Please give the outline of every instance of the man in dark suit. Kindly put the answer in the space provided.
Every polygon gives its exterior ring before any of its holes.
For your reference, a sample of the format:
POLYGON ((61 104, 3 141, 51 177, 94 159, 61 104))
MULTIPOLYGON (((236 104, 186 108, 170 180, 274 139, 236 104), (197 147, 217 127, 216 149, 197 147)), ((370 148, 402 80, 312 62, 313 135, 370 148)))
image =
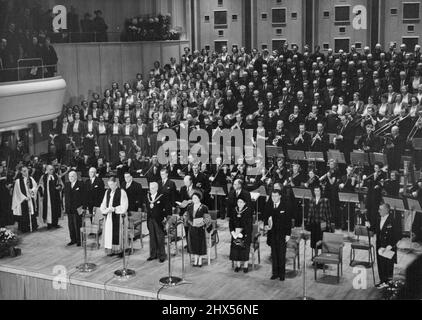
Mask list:
POLYGON ((335 139, 335 144, 336 148, 341 151, 340 152, 344 153, 346 162, 348 165, 350 162, 350 154, 353 150, 355 135, 355 129, 347 116, 341 116, 341 126, 338 131, 337 137, 335 139))
POLYGON ((164 194, 159 192, 158 183, 154 182, 150 182, 150 190, 148 194, 146 199, 147 219, 147 224, 149 232, 150 242, 150 256, 146 261, 151 261, 157 259, 162 263, 166 258, 166 254, 164 244, 165 240, 164 225, 167 216, 171 214, 168 200, 164 194))
POLYGON ((229 192, 228 196, 227 205, 227 216, 230 218, 233 213, 237 204, 237 200, 241 194, 247 201, 246 205, 250 208, 253 208, 250 194, 244 187, 244 181, 240 179, 236 179, 233 183, 233 189, 229 192))
POLYGON ((384 288, 388 286, 387 282, 393 279, 394 264, 397 263, 397 244, 400 239, 400 231, 398 225, 394 219, 393 215, 390 212, 390 205, 385 203, 379 206, 379 211, 380 217, 377 221, 376 225, 371 226, 367 221, 366 226, 371 228, 376 234, 377 263, 380 282, 377 286, 377 288, 384 288), (390 250, 395 254, 390 259, 381 255, 390 250))
POLYGON ((167 198, 169 202, 170 207, 171 207, 173 211, 175 208, 175 204, 177 192, 177 190, 175 182, 169 179, 168 176, 168 169, 163 167, 160 171, 160 175, 161 179, 158 182, 159 188, 159 192, 165 195, 166 195, 167 198))
POLYGON ((71 241, 66 245, 69 246, 74 245, 81 246, 80 230, 82 223, 82 210, 84 194, 83 186, 82 182, 78 181, 77 173, 74 170, 69 173, 69 182, 65 183, 64 193, 65 197, 65 211, 68 217, 68 225, 70 237, 71 241))
POLYGON ((137 212, 139 208, 140 208, 142 203, 144 203, 142 190, 142 186, 138 183, 134 181, 132 176, 130 172, 126 172, 124 175, 124 182, 122 185, 122 189, 126 191, 127 196, 128 200, 128 215, 130 216, 132 211, 133 212, 137 212))
POLYGON ((94 207, 99 208, 103 199, 105 191, 104 183, 102 179, 96 176, 97 171, 93 166, 89 170, 89 179, 85 181, 84 190, 85 194, 84 209, 88 210, 90 214, 94 214, 94 207))
POLYGON ((291 217, 289 213, 287 213, 287 207, 285 199, 281 199, 282 193, 280 190, 273 190, 271 194, 272 206, 266 208, 264 220, 264 225, 266 230, 271 230, 270 237, 271 235, 271 241, 272 275, 270 280, 280 279, 280 281, 285 281, 286 245, 290 238, 291 232, 291 217))
POLYGON ((199 163, 198 165, 197 163, 192 166, 192 172, 193 170, 192 176, 191 174, 193 184, 195 188, 200 189, 204 196, 203 200, 205 204, 209 205, 209 200, 210 184, 209 179, 205 173, 201 172, 200 171, 199 163))

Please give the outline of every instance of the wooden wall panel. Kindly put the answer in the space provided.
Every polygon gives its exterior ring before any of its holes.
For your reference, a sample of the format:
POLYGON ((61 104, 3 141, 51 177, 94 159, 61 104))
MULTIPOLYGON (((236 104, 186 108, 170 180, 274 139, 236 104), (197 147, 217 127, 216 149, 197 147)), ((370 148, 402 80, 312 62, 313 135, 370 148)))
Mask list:
POLYGON ((108 87, 110 87, 112 82, 117 82, 122 86, 122 62, 121 49, 120 44, 112 43, 114 44, 104 44, 100 45, 100 63, 101 67, 99 81, 102 89, 108 87))
POLYGON ((164 65, 170 62, 170 58, 172 57, 176 58, 176 61, 180 61, 180 48, 179 50, 180 44, 178 43, 167 43, 163 42, 162 44, 161 42, 162 61, 163 65, 164 65))
POLYGON ((158 60, 159 61, 163 62, 161 58, 160 49, 160 42, 152 42, 148 43, 142 43, 143 63, 143 72, 145 76, 153 67, 153 63, 158 60))
POLYGON ((127 82, 132 83, 135 79, 138 72, 142 73, 143 71, 142 56, 142 52, 141 47, 137 44, 123 43, 121 44, 122 64, 122 70, 123 82, 127 82))
POLYGON ((163 65, 169 62, 170 57, 175 57, 178 61, 183 53, 183 48, 190 43, 187 41, 164 41, 162 42, 105 43, 99 44, 95 43, 69 44, 58 44, 54 45, 59 57, 59 73, 66 80, 67 86, 67 92, 65 98, 65 103, 73 104, 77 104, 84 99, 90 99, 93 92, 98 92, 101 96, 105 89, 110 87, 112 82, 116 81, 122 86, 124 82, 131 82, 136 78, 136 73, 141 72, 146 76, 156 60, 160 61, 163 65))
POLYGON ((67 84, 67 88, 65 96, 65 102, 70 101, 75 104, 78 99, 79 93, 78 71, 76 73, 78 63, 77 56, 77 46, 57 46, 56 49, 57 53, 60 58, 58 64, 58 72, 65 79, 67 84))
POLYGON ((85 44, 87 45, 80 45, 77 47, 78 67, 77 69, 78 75, 77 77, 79 85, 79 95, 86 99, 91 97, 93 92, 100 92, 101 87, 100 85, 101 81, 100 72, 100 47, 97 45, 85 44))

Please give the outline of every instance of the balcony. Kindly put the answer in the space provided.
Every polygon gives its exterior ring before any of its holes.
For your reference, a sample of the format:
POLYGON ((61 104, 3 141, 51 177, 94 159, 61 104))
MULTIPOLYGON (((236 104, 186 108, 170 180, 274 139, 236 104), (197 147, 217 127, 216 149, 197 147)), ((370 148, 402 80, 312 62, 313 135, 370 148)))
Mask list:
POLYGON ((60 76, 57 77, 9 82, 0 83, 0 132, 16 130, 28 127, 29 124, 35 123, 39 123, 57 118, 60 114, 62 110, 66 88, 66 81, 60 76))

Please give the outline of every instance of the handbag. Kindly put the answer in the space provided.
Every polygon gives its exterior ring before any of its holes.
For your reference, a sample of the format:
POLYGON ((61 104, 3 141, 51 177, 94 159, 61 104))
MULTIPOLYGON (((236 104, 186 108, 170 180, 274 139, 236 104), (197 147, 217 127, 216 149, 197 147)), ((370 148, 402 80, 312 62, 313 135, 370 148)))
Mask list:
POLYGON ((238 239, 234 239, 233 243, 235 244, 233 245, 243 248, 245 247, 245 242, 243 238, 236 238, 238 239))

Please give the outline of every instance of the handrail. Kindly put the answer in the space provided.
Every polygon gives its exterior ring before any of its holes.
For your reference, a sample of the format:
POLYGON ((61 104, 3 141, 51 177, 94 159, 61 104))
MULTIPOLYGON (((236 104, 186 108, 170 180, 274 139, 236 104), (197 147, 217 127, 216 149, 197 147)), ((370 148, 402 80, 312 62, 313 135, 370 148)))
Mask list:
POLYGON ((29 80, 22 77, 28 74, 22 71, 29 70, 35 67, 41 69, 41 73, 37 71, 36 79, 42 79, 47 78, 54 77, 54 75, 48 76, 46 75, 44 70, 50 68, 57 68, 58 64, 52 64, 44 65, 42 59, 37 58, 33 59, 18 59, 18 67, 10 68, 0 68, 0 83, 9 82, 19 81, 24 80, 29 80), (20 65, 26 61, 39 61, 36 64, 25 66, 20 65), (3 79, 1 76, 2 75, 9 75, 9 77, 3 79), (13 72, 14 76, 10 80, 10 73, 13 72), (17 79, 16 76, 16 71, 17 73, 17 79))
MULTIPOLYGON (((33 61, 40 61, 41 63, 41 65, 38 65, 34 66, 34 65, 30 67, 31 69, 35 67, 41 67, 43 68, 44 63, 42 58, 28 58, 24 59, 18 59, 17 63, 18 77, 18 81, 20 81, 20 63, 24 62, 33 61)), ((44 72, 42 72, 42 78, 44 78, 44 72)), ((26 68, 28 68, 27 66, 26 68)))

